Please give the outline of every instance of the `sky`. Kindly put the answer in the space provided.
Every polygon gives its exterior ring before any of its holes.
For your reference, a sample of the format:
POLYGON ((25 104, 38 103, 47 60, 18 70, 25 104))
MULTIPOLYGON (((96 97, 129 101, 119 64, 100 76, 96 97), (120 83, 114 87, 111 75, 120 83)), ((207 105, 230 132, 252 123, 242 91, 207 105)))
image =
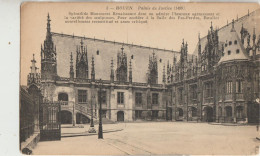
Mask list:
POLYGON ((27 76, 30 70, 32 55, 35 54, 36 66, 40 68, 40 48, 44 41, 46 34, 47 13, 49 13, 51 20, 51 31, 54 32, 79 36, 91 37, 99 39, 104 39, 114 41, 134 44, 178 51, 180 50, 181 43, 183 38, 189 44, 188 52, 192 54, 198 41, 198 33, 201 37, 206 36, 212 20, 213 27, 221 27, 235 19, 245 15, 249 12, 259 9, 259 5, 255 3, 63 3, 29 2, 23 4, 21 7, 21 58, 20 62, 21 72, 21 77, 20 81, 21 85, 26 85, 27 81, 27 76), (208 20, 148 20, 148 24, 85 24, 65 23, 64 19, 66 15, 67 17, 69 12, 106 12, 106 8, 116 8, 116 6, 132 6, 134 9, 128 12, 138 12, 138 6, 155 7, 172 7, 180 6, 186 9, 172 12, 189 13, 219 13, 219 18, 214 20, 206 19, 208 20))

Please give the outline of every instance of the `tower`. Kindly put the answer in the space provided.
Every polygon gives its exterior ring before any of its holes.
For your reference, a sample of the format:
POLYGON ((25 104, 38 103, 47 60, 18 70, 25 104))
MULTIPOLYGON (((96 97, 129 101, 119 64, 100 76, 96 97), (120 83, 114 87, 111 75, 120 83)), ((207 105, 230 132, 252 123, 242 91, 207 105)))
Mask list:
POLYGON ((50 17, 48 13, 47 20, 47 30, 46 37, 43 47, 41 44, 41 79, 44 80, 55 80, 55 79, 57 75, 57 71, 56 54, 56 46, 54 46, 54 44, 52 40, 52 37, 50 25, 50 17))
POLYGON ((77 46, 76 51, 77 55, 76 60, 76 78, 87 79, 88 79, 88 62, 87 51, 87 47, 83 46, 83 41, 81 38, 80 46, 77 46))

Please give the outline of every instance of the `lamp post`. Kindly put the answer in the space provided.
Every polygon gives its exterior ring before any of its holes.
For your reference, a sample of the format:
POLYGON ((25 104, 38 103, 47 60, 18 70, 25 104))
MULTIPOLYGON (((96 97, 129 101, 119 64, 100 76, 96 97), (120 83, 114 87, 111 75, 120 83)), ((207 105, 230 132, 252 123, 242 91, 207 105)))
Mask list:
POLYGON ((95 97, 96 96, 92 96, 91 103, 91 117, 90 124, 89 133, 96 133, 96 131, 94 127, 93 116, 93 100, 95 97))
POLYGON ((98 139, 103 139, 103 135, 102 124, 102 92, 101 94, 102 88, 102 83, 100 78, 99 88, 100 86, 99 97, 99 106, 100 104, 99 109, 99 128, 98 135, 98 139))

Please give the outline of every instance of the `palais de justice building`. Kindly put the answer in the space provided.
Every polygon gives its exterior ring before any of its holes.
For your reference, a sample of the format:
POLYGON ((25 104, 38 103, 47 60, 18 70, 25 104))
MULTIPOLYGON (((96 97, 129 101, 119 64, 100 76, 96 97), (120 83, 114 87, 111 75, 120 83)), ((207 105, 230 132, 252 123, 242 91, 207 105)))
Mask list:
MULTIPOLYGON (((97 119, 100 102, 102 103, 102 113, 104 118, 109 121, 161 120, 216 122, 254 122, 258 120, 259 108, 255 101, 259 96, 259 71, 260 49, 259 28, 255 27, 254 23, 259 22, 259 16, 260 10, 256 10, 220 28, 215 28, 209 23, 208 35, 204 37, 198 36, 198 43, 193 53, 188 53, 188 43, 183 40, 179 51, 167 50, 117 42, 51 32, 50 17, 47 17, 47 29, 46 38, 41 46, 41 76, 37 75, 36 70, 28 75, 28 86, 35 84, 40 88, 45 100, 56 101, 61 101, 62 123, 80 123, 89 122, 92 105, 94 118, 97 119), (102 97, 99 102, 99 95, 102 97)), ((35 68, 35 60, 33 60, 33 68, 35 68)))

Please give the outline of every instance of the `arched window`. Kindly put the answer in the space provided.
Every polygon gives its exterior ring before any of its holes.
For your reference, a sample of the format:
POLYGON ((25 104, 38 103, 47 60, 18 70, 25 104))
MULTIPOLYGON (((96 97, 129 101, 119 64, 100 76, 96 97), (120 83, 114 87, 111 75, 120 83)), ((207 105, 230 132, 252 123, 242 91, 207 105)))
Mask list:
POLYGON ((231 53, 230 49, 229 51, 228 49, 228 55, 232 54, 231 53))
POLYGON ((229 41, 229 45, 232 45, 232 41, 229 41))
POLYGON ((238 48, 236 51, 237 54, 240 52, 238 48))
POLYGON ((68 101, 68 94, 66 93, 59 93, 58 96, 58 101, 68 101))
POLYGON ((234 42, 235 46, 237 44, 237 40, 235 40, 234 42))

